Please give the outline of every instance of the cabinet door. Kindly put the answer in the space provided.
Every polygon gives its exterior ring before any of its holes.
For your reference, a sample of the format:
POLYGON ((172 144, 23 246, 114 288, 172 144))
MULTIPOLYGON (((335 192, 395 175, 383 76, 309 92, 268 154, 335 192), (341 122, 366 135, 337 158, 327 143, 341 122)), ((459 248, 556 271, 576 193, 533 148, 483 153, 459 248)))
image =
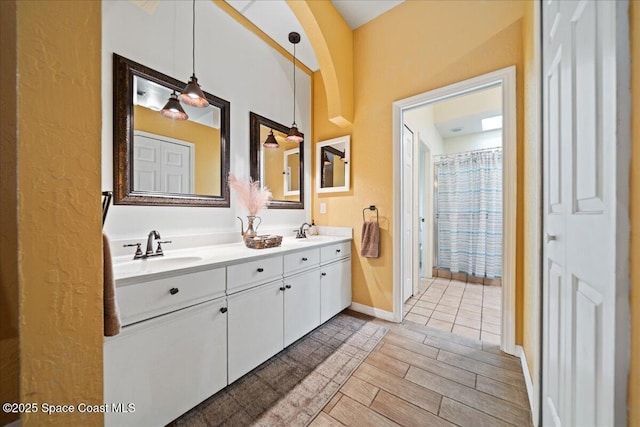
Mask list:
POLYGON ((285 279, 284 308, 284 346, 288 346, 315 328, 320 325, 320 278, 319 269, 315 269, 308 272, 285 279))
POLYGON ((351 304, 351 258, 327 265, 321 267, 321 323, 325 322, 351 304))
POLYGON ((123 328, 119 335, 106 339, 104 346, 104 398, 108 404, 123 404, 125 409, 129 403, 135 404, 135 411, 126 413, 109 411, 105 415, 105 426, 152 426, 165 425, 227 385, 227 315, 221 312, 221 308, 226 307, 226 299, 222 298, 123 328))
POLYGON ((282 280, 240 292, 228 297, 228 331, 229 359, 228 370, 230 383, 236 380, 278 352, 283 349, 283 293, 284 285, 282 280))

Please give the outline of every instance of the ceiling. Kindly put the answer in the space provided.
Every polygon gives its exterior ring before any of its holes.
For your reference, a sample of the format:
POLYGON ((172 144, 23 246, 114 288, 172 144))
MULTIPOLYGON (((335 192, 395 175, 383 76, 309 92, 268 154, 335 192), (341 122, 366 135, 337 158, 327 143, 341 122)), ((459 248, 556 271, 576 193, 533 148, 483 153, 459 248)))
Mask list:
POLYGON ((404 2, 404 0, 331 0, 333 4, 343 17, 352 30, 353 30, 372 20, 387 11, 404 2))
MULTIPOLYGON (((268 1, 252 0, 224 0, 286 50, 293 54, 293 48, 288 39, 289 32, 295 31, 301 34, 301 41, 296 47, 296 58, 314 72, 319 70, 319 65, 312 47, 301 25, 287 4, 285 0, 272 0, 268 1)), ((343 17, 351 29, 355 29, 404 1, 405 0, 332 0, 333 4, 343 17)))

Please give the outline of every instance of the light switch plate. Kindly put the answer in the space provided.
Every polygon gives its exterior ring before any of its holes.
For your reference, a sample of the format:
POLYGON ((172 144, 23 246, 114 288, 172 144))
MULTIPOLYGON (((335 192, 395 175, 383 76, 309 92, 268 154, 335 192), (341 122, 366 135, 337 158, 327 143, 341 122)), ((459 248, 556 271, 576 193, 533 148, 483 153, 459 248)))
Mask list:
POLYGON ((326 214, 327 210, 327 208, 326 203, 320 203, 320 213, 322 214, 326 214))

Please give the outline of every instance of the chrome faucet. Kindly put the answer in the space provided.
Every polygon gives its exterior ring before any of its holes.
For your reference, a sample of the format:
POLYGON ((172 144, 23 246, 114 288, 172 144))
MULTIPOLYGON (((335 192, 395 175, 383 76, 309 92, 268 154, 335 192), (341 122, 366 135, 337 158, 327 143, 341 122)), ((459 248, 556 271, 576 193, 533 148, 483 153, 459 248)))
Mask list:
POLYGON ((146 249, 146 254, 145 252, 146 257, 153 256, 155 255, 153 249, 153 241, 155 240, 159 240, 161 237, 158 231, 154 230, 153 230, 149 233, 148 237, 146 249))
POLYGON ((306 222, 302 224, 298 230, 296 230, 296 238, 305 238, 307 237, 306 232, 304 228, 305 224, 308 228, 311 225, 306 222))
POLYGON ((142 252, 141 247, 141 243, 125 244, 124 247, 136 247, 136 251, 133 259, 145 259, 149 257, 158 256, 163 256, 164 254, 161 245, 167 243, 173 243, 170 241, 159 241, 161 237, 159 232, 153 229, 148 236, 146 251, 145 253, 142 252), (154 240, 158 240, 157 245, 155 253, 153 249, 153 244, 154 240))

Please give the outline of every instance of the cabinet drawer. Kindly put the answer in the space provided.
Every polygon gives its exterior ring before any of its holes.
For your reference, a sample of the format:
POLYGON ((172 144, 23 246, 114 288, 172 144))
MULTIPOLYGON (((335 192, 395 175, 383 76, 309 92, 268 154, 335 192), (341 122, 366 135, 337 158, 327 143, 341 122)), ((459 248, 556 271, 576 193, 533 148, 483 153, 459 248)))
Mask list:
POLYGON ((220 268, 160 279, 116 288, 116 296, 121 318, 122 324, 124 326, 212 299, 217 297, 224 296, 225 286, 225 268, 220 268))
POLYGON ((277 256, 273 257, 233 265, 227 267, 227 292, 232 293, 281 278, 283 273, 283 260, 282 256, 277 256))
POLYGON ((311 249, 303 250, 288 254, 284 256, 284 274, 289 275, 294 272, 298 272, 318 266, 320 262, 320 250, 316 247, 311 249))
POLYGON ((350 256, 351 252, 351 242, 347 241, 321 247, 321 263, 323 264, 350 256))

